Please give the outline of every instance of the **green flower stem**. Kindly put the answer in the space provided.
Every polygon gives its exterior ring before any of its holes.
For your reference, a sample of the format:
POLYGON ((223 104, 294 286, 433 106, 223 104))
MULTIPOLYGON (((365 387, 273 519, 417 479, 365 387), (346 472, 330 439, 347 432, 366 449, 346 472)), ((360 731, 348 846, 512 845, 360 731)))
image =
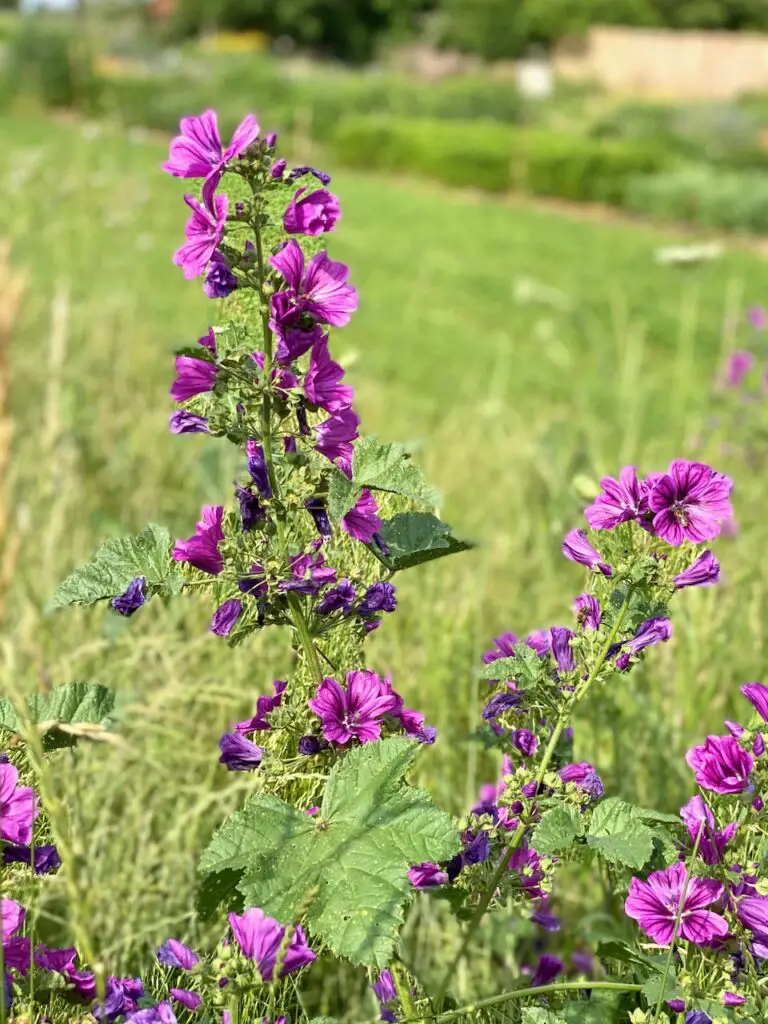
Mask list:
POLYGON ((700 825, 692 851, 687 865, 688 873, 681 895, 680 901, 675 918, 669 951, 666 959, 658 998, 653 1018, 652 1024, 657 1024, 665 998, 666 987, 676 943, 690 881, 691 881, 690 866, 697 858, 700 843, 706 827, 706 822, 702 821, 700 825))
POLYGON ((401 964, 394 961, 391 965, 391 971, 398 999, 402 1010, 404 1014, 404 1020, 411 1020, 415 1019, 418 1012, 414 1003, 406 975, 401 964))
MULTIPOLYGON (((609 633, 588 676, 574 692, 559 714, 555 727, 542 757, 536 778, 537 790, 546 774, 557 746, 576 706, 583 700, 592 684, 603 667, 609 650, 615 641, 629 606, 632 588, 629 587, 609 633)), ((526 826, 521 819, 469 923, 459 947, 446 972, 435 999, 435 1004, 439 1012, 442 1007, 445 996, 456 969, 466 952, 469 944, 487 912, 498 886, 508 869, 510 862, 524 835, 526 826)))
MULTIPOLYGON (((263 288, 266 280, 266 272, 261 231, 257 216, 252 225, 254 231, 259 285, 258 291, 261 310, 264 346, 264 370, 265 380, 269 382, 272 367, 273 349, 273 338, 269 326, 269 311, 263 288)), ((301 603, 297 595, 289 592, 287 598, 292 621, 312 677, 317 685, 321 683, 324 675, 315 644, 302 609, 301 603)), ((262 440, 268 476, 274 497, 280 496, 272 448, 272 421, 271 400, 267 387, 264 392, 261 414, 262 426, 262 440)), ((278 515, 276 522, 281 552, 284 558, 287 554, 284 524, 278 515)))
MULTIPOLYGON (((555 983, 533 988, 520 989, 479 1000, 464 1007, 424 1018, 434 1024, 447 1024, 465 1017, 471 1017, 479 1011, 510 1001, 564 992, 589 990, 593 991, 642 992, 642 985, 603 981, 580 981, 559 984, 555 983)), ((403 1024, 410 1024, 410 1019, 406 1018, 403 1024)))

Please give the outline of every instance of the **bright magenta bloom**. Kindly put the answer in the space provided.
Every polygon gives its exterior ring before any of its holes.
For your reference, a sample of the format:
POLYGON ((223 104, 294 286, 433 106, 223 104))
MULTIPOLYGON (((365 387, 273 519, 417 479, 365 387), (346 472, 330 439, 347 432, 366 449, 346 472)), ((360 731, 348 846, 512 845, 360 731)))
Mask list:
POLYGON ((637 518, 643 510, 645 494, 643 486, 638 480, 636 468, 632 465, 622 468, 618 480, 611 477, 605 477, 600 480, 602 492, 584 512, 590 527, 595 530, 612 529, 621 523, 637 518))
POLYGON ((705 945, 728 934, 728 925, 724 918, 706 908, 723 896, 723 886, 715 880, 690 877, 684 864, 678 863, 669 868, 652 873, 645 882, 635 877, 630 882, 629 894, 625 903, 625 913, 638 922, 641 929, 657 944, 667 946, 672 942, 675 921, 682 902, 682 910, 677 937, 698 945, 705 945))
POLYGON ((686 753, 686 761, 694 772, 696 780, 702 788, 722 794, 735 794, 743 792, 749 786, 749 777, 754 765, 752 756, 741 748, 737 740, 730 736, 708 736, 704 745, 695 746, 686 753))
POLYGON ((327 458, 338 466, 351 479, 353 450, 352 443, 358 436, 359 417, 350 407, 327 418, 313 428, 316 436, 316 449, 327 458))
POLYGON ((224 510, 222 506, 203 506, 201 520, 197 523, 195 535, 186 540, 177 540, 171 556, 177 561, 187 562, 204 572, 217 576, 225 566, 217 545, 224 539, 222 524, 224 510))
POLYGON ((198 395, 212 390, 215 383, 217 369, 214 363, 193 357, 181 355, 176 357, 175 366, 177 375, 170 389, 170 396, 177 402, 184 401, 198 395))
MULTIPOLYGON (((243 915, 229 914, 228 919, 235 938, 245 957, 256 962, 264 981, 271 982, 285 930, 276 920, 266 916, 263 910, 256 908, 250 908, 243 915)), ((281 976, 286 976, 316 959, 316 954, 308 947, 303 929, 297 925, 285 955, 281 976)))
POLYGON ((192 216, 188 221, 185 228, 186 242, 174 253, 173 262, 182 269, 187 280, 191 280, 204 274, 222 240, 226 226, 228 210, 228 198, 224 195, 213 197, 210 204, 202 205, 190 195, 185 195, 184 200, 192 211, 192 216))
POLYGON ((272 310, 281 327, 294 326, 301 313, 308 313, 318 322, 340 327, 348 323, 352 314, 357 308, 357 291, 347 283, 348 267, 342 263, 331 260, 324 250, 314 255, 306 266, 304 252, 295 240, 291 238, 279 252, 269 258, 269 262, 282 276, 287 286, 287 292, 279 293, 289 300, 287 307, 277 302, 278 295, 273 296, 272 310))
POLYGON ((715 584, 719 581, 720 573, 720 564, 710 550, 705 550, 689 568, 673 578, 674 585, 678 589, 690 586, 710 586, 715 584))
POLYGON ((613 572, 612 567, 602 561, 601 555, 590 543, 584 531, 575 529, 568 532, 562 542, 561 549, 564 555, 570 560, 587 567, 594 571, 598 571, 605 576, 610 577, 613 572))
POLYGON ((181 134, 172 140, 168 159, 162 169, 174 176, 184 178, 205 178, 206 192, 212 194, 224 173, 228 162, 242 155, 259 135, 259 126, 254 115, 248 114, 234 132, 230 145, 223 149, 215 111, 207 110, 202 115, 182 118, 180 125, 181 134))
POLYGON ((284 214, 283 225, 286 232, 290 234, 301 234, 309 236, 317 236, 332 230, 342 215, 337 197, 323 187, 305 195, 307 190, 304 186, 296 192, 284 214))
POLYGON ((741 692, 753 706, 763 720, 768 723, 768 687, 760 683, 755 682, 746 684, 741 688, 741 692))
POLYGON ((344 369, 329 356, 327 336, 323 336, 312 347, 307 371, 304 378, 303 385, 305 396, 310 403, 332 414, 337 413, 351 406, 354 395, 353 387, 341 383, 344 376, 344 369))
POLYGON ((706 864, 715 865, 721 861, 726 845, 732 838, 738 827, 738 823, 729 823, 722 831, 715 831, 715 821, 713 813, 699 794, 689 800, 681 809, 680 813, 689 835, 692 847, 701 831, 698 849, 698 855, 706 864))
POLYGON ((413 866, 409 869, 408 874, 409 879, 414 888, 421 889, 426 889, 435 888, 444 885, 448 880, 448 874, 444 871, 438 865, 431 862, 425 862, 418 865, 413 866))
POLYGON ((676 460, 670 464, 668 472, 655 480, 650 490, 648 499, 650 508, 654 514, 653 527, 656 533, 673 546, 679 546, 686 540, 698 543, 712 539, 720 533, 722 522, 732 517, 733 511, 729 498, 733 486, 731 479, 706 465, 685 460, 676 460))
POLYGON ((354 507, 342 518, 341 525, 345 532, 355 539, 367 544, 371 543, 375 535, 381 528, 382 522, 378 514, 378 506, 369 489, 365 488, 354 507))
POLYGON ((345 690, 334 678, 325 678, 318 688, 316 696, 308 702, 310 707, 322 720, 324 739, 339 745, 345 745, 355 738, 362 744, 380 739, 382 718, 397 710, 398 700, 387 685, 373 671, 361 670, 347 673, 345 690))
POLYGON ((27 845, 31 843, 33 823, 39 813, 36 795, 31 787, 18 787, 19 774, 16 767, 9 763, 0 763, 0 838, 10 842, 27 845))

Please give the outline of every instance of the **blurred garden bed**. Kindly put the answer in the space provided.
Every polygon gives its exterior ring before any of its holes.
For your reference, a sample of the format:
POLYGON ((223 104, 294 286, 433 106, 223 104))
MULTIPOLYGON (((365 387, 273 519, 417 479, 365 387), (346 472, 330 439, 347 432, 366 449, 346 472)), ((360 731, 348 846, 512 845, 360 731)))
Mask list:
POLYGON ((684 104, 641 102, 564 89, 546 101, 525 100, 512 83, 481 72, 429 82, 381 69, 351 70, 339 65, 281 60, 252 46, 222 48, 194 44, 171 50, 149 46, 141 53, 101 50, 83 42, 67 19, 40 21, 23 18, 4 24, 0 42, 0 106, 34 101, 47 108, 71 108, 89 118, 113 120, 126 126, 173 132, 182 116, 216 105, 225 134, 252 108, 266 118, 264 128, 291 134, 300 146, 326 149, 333 161, 354 167, 421 176, 450 186, 605 204, 639 215, 728 231, 768 234, 768 190, 763 173, 768 167, 768 98, 752 96, 733 104, 684 104))

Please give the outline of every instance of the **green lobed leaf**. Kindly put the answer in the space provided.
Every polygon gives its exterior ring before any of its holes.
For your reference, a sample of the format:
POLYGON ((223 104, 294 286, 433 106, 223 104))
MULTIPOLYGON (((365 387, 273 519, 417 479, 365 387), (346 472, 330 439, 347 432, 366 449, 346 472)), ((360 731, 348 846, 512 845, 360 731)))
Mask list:
MULTIPOLYGON (((30 721, 35 725, 45 725, 44 744, 47 749, 74 745, 78 737, 77 727, 93 726, 105 729, 109 723, 110 716, 114 708, 115 699, 113 691, 99 684, 83 682, 75 682, 55 687, 49 694, 33 694, 28 698, 27 710, 30 721), (62 731, 61 726, 69 727, 69 731, 62 731)), ((22 732, 22 724, 15 707, 10 701, 3 698, 0 702, 0 728, 16 733, 22 732)), ((83 729, 81 734, 87 736, 90 731, 83 729)))
POLYGON ((171 538, 167 529, 150 523, 136 536, 113 539, 108 541, 99 548, 91 561, 75 570, 61 583, 49 603, 49 609, 54 610, 74 604, 87 605, 122 594, 133 579, 140 576, 145 577, 148 585, 155 588, 174 585, 178 574, 171 559, 171 538))
MULTIPOLYGON (((642 993, 650 1006, 655 1006, 662 995, 662 984, 664 980, 664 974, 658 973, 650 976, 644 983, 642 987, 642 993)), ((674 968, 672 966, 666 978, 666 983, 663 988, 663 998, 664 1002, 674 999, 685 999, 685 994, 678 984, 674 968)))
POLYGON ((514 657, 498 658, 490 663, 484 666, 480 673, 482 678, 508 681, 516 678, 520 667, 518 660, 514 657))
POLYGON ((354 505, 359 495, 359 490, 341 471, 334 468, 329 477, 328 496, 328 512, 332 519, 339 522, 354 505))
POLYGON ((575 840, 584 835, 584 825, 578 812, 572 805, 562 805, 552 808, 543 814, 533 833, 531 840, 532 847, 540 854, 551 855, 564 852, 574 844, 575 840))
POLYGON ((599 802, 593 811, 587 836, 587 843, 611 863, 624 865, 630 868, 639 869, 647 862, 653 853, 654 831, 643 822, 643 810, 614 797, 599 802))
POLYGON ((426 506, 434 507, 439 504, 440 498, 438 493, 428 485, 421 469, 410 460, 409 454, 402 445, 392 442, 381 442, 374 436, 364 436, 355 444, 352 465, 352 479, 357 487, 366 487, 390 492, 409 498, 426 506))
POLYGON ((548 1010, 539 1007, 525 1006, 522 1011, 522 1024, 564 1024, 564 1019, 560 1016, 548 1010))
POLYGON ((419 745, 410 739, 394 738, 353 749, 331 770, 318 817, 312 818, 270 795, 256 794, 217 831, 201 858, 200 869, 204 874, 243 871, 239 887, 248 906, 258 906, 284 923, 305 909, 308 925, 335 953, 356 963, 384 968, 389 961, 403 917, 403 908, 412 891, 407 874, 409 866, 425 861, 445 861, 459 851, 459 839, 449 816, 436 808, 427 792, 407 786, 402 779, 415 757, 419 745))
POLYGON ((382 540, 389 550, 385 560, 392 570, 397 571, 408 568, 439 558, 471 549, 474 544, 454 536, 449 526, 430 513, 422 512, 409 512, 398 514, 383 523, 379 532, 382 540))

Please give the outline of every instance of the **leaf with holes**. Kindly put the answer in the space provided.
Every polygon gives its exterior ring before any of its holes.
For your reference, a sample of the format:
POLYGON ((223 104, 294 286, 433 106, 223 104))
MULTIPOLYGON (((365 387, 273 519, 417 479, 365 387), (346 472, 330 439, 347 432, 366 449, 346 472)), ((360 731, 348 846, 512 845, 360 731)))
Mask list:
POLYGON ((609 862, 622 865, 638 870, 644 866, 653 853, 654 831, 643 820, 644 811, 618 798, 610 798, 600 802, 593 811, 587 836, 587 843, 609 862))
POLYGON ((59 586, 48 605, 50 611, 74 604, 89 605, 121 595, 135 577, 144 577, 150 591, 166 589, 171 593, 177 586, 179 575, 171 559, 171 538, 166 528, 150 524, 139 535, 109 540, 98 549, 91 561, 75 570, 59 586))
POLYGON ((420 746, 412 740, 394 738, 353 749, 331 770, 318 816, 312 818, 271 795, 256 794, 220 827, 201 857, 200 869, 205 876, 225 871, 241 873, 238 887, 248 906, 257 906, 284 923, 305 909, 308 927, 336 953, 356 963, 383 968, 388 965, 403 917, 403 909, 412 891, 408 878, 408 867, 424 861, 445 861, 458 852, 461 843, 449 816, 436 808, 428 793, 405 784, 403 778, 420 746))
POLYGON ((534 831, 531 841, 532 846, 539 854, 552 855, 564 852, 574 844, 575 840, 583 835, 584 827, 580 815, 574 807, 569 805, 563 805, 552 808, 544 813, 534 831))

